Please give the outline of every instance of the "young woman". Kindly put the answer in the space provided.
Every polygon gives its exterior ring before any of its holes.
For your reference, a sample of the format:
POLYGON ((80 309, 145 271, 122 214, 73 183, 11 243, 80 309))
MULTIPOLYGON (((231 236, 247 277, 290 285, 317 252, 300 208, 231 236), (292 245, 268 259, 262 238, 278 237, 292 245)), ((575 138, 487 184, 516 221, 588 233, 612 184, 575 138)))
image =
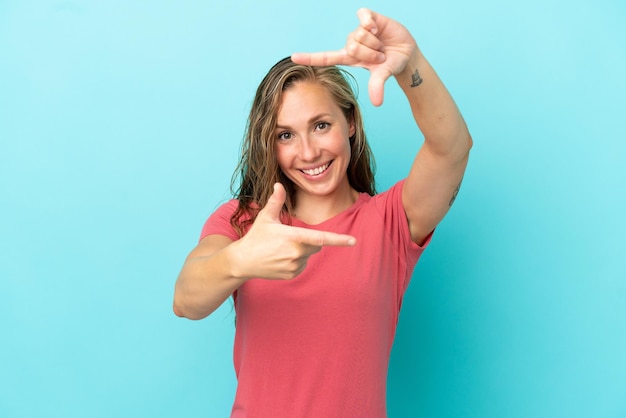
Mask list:
POLYGON ((220 207, 205 223, 198 246, 187 257, 175 287, 174 313, 194 320, 206 317, 232 295, 237 317, 234 360, 238 383, 232 417, 386 417, 386 373, 401 302, 415 265, 437 224, 445 216, 459 190, 472 142, 466 126, 454 102, 406 28, 398 22, 367 9, 358 10, 360 25, 349 35, 345 47, 338 51, 295 54, 277 63, 260 83, 251 110, 238 173, 239 179, 237 197, 220 207), (370 70, 369 93, 373 105, 382 105, 384 82, 393 75, 406 96, 424 140, 407 176, 385 192, 376 195, 372 166, 373 160, 365 136, 359 108, 345 73, 334 65, 360 66, 370 70))

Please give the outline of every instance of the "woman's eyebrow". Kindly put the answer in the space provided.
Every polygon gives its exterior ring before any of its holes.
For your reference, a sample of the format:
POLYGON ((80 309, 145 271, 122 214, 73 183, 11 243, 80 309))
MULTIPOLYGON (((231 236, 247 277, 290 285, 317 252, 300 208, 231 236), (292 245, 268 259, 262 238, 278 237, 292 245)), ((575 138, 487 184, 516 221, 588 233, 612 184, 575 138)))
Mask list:
MULTIPOLYGON (((332 118, 332 114, 330 113, 320 113, 310 118, 307 123, 311 124, 321 119, 326 118, 332 118)), ((287 125, 276 124, 276 129, 290 129, 291 127, 287 125)))

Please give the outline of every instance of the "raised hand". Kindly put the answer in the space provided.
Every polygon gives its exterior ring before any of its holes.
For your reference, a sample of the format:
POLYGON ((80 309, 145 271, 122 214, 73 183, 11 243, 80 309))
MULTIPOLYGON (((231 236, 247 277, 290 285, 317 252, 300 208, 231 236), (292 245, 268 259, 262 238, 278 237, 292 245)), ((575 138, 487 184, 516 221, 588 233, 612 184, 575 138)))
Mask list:
POLYGON ((306 266, 309 257, 320 250, 324 246, 352 246, 357 242, 352 236, 283 225, 280 220, 280 214, 286 198, 286 192, 281 183, 275 183, 273 192, 266 205, 259 213, 254 223, 246 235, 237 242, 239 257, 237 261, 240 277, 274 279, 292 279, 302 272, 306 266))
POLYGON ((384 94, 384 83, 389 77, 399 74, 406 66, 408 61, 417 50, 417 44, 408 30, 398 22, 368 9, 362 8, 356 12, 360 23, 358 27, 348 35, 344 48, 338 50, 312 53, 294 53, 290 58, 296 63, 315 66, 336 65, 358 66, 370 70, 368 89, 371 102, 376 106, 382 105, 384 94))

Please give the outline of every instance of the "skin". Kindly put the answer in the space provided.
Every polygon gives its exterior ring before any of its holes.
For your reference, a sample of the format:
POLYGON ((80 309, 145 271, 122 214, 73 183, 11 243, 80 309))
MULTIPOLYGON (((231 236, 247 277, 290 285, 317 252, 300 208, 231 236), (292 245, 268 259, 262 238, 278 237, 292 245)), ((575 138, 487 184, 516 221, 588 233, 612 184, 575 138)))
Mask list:
POLYGON ((296 185, 296 199, 295 216, 306 223, 317 224, 337 214, 352 205, 358 197, 358 193, 350 187, 346 172, 350 161, 351 153, 349 139, 355 132, 354 124, 347 121, 343 113, 325 87, 315 83, 299 82, 284 93, 281 107, 278 113, 276 152, 279 166, 285 175, 296 185))
MULTIPOLYGON (((422 245, 448 211, 458 193, 473 142, 464 121, 452 98, 406 28, 394 20, 367 9, 358 9, 359 25, 348 37, 344 47, 335 51, 292 54, 292 61, 307 65, 344 65, 366 68, 370 73, 368 89, 371 102, 378 107, 383 103, 385 82, 393 76, 407 98, 416 123, 424 136, 424 141, 413 162, 403 187, 402 201, 413 241, 422 245)), ((251 278, 278 280, 294 279, 305 267, 309 256, 327 245, 351 246, 356 240, 349 236, 282 225, 279 218, 285 195, 284 187, 277 183, 273 194, 246 235, 236 242, 219 235, 206 236, 187 257, 177 281, 174 300, 174 312, 178 315, 197 320, 209 315, 240 286, 251 278)), ((278 141, 276 150, 280 167, 296 185, 297 201, 296 216, 308 223, 319 223, 349 206, 356 199, 354 191, 346 186, 344 142, 353 128, 350 121, 335 119, 326 133, 315 116, 326 113, 334 116, 332 105, 328 104, 316 85, 299 83, 284 96, 278 125, 285 129, 276 131, 279 136, 284 130, 293 134, 292 141, 278 141), (329 161, 334 161, 319 180, 302 175, 301 169, 318 167, 329 161), (299 107, 302 114, 292 112, 292 107, 299 107)))

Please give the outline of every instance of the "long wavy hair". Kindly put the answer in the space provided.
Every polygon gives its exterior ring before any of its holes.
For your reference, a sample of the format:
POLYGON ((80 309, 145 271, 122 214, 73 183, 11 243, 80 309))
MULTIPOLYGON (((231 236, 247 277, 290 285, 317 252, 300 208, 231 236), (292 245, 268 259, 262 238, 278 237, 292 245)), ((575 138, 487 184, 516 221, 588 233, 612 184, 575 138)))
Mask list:
POLYGON ((254 221, 258 213, 266 204, 273 191, 274 183, 279 182, 283 184, 287 193, 283 214, 291 216, 295 205, 296 191, 293 182, 285 176, 279 167, 275 151, 277 117, 284 92, 300 82, 315 82, 327 88, 349 122, 354 121, 355 133, 350 139, 351 157, 347 170, 348 182, 354 190, 372 195, 376 194, 374 177, 375 167, 374 158, 365 135, 362 117, 350 79, 356 87, 356 81, 350 73, 336 66, 316 67, 294 64, 288 56, 275 64, 266 75, 258 87, 249 115, 242 144, 241 158, 231 179, 231 191, 238 201, 238 207, 229 221, 241 237, 254 221))

